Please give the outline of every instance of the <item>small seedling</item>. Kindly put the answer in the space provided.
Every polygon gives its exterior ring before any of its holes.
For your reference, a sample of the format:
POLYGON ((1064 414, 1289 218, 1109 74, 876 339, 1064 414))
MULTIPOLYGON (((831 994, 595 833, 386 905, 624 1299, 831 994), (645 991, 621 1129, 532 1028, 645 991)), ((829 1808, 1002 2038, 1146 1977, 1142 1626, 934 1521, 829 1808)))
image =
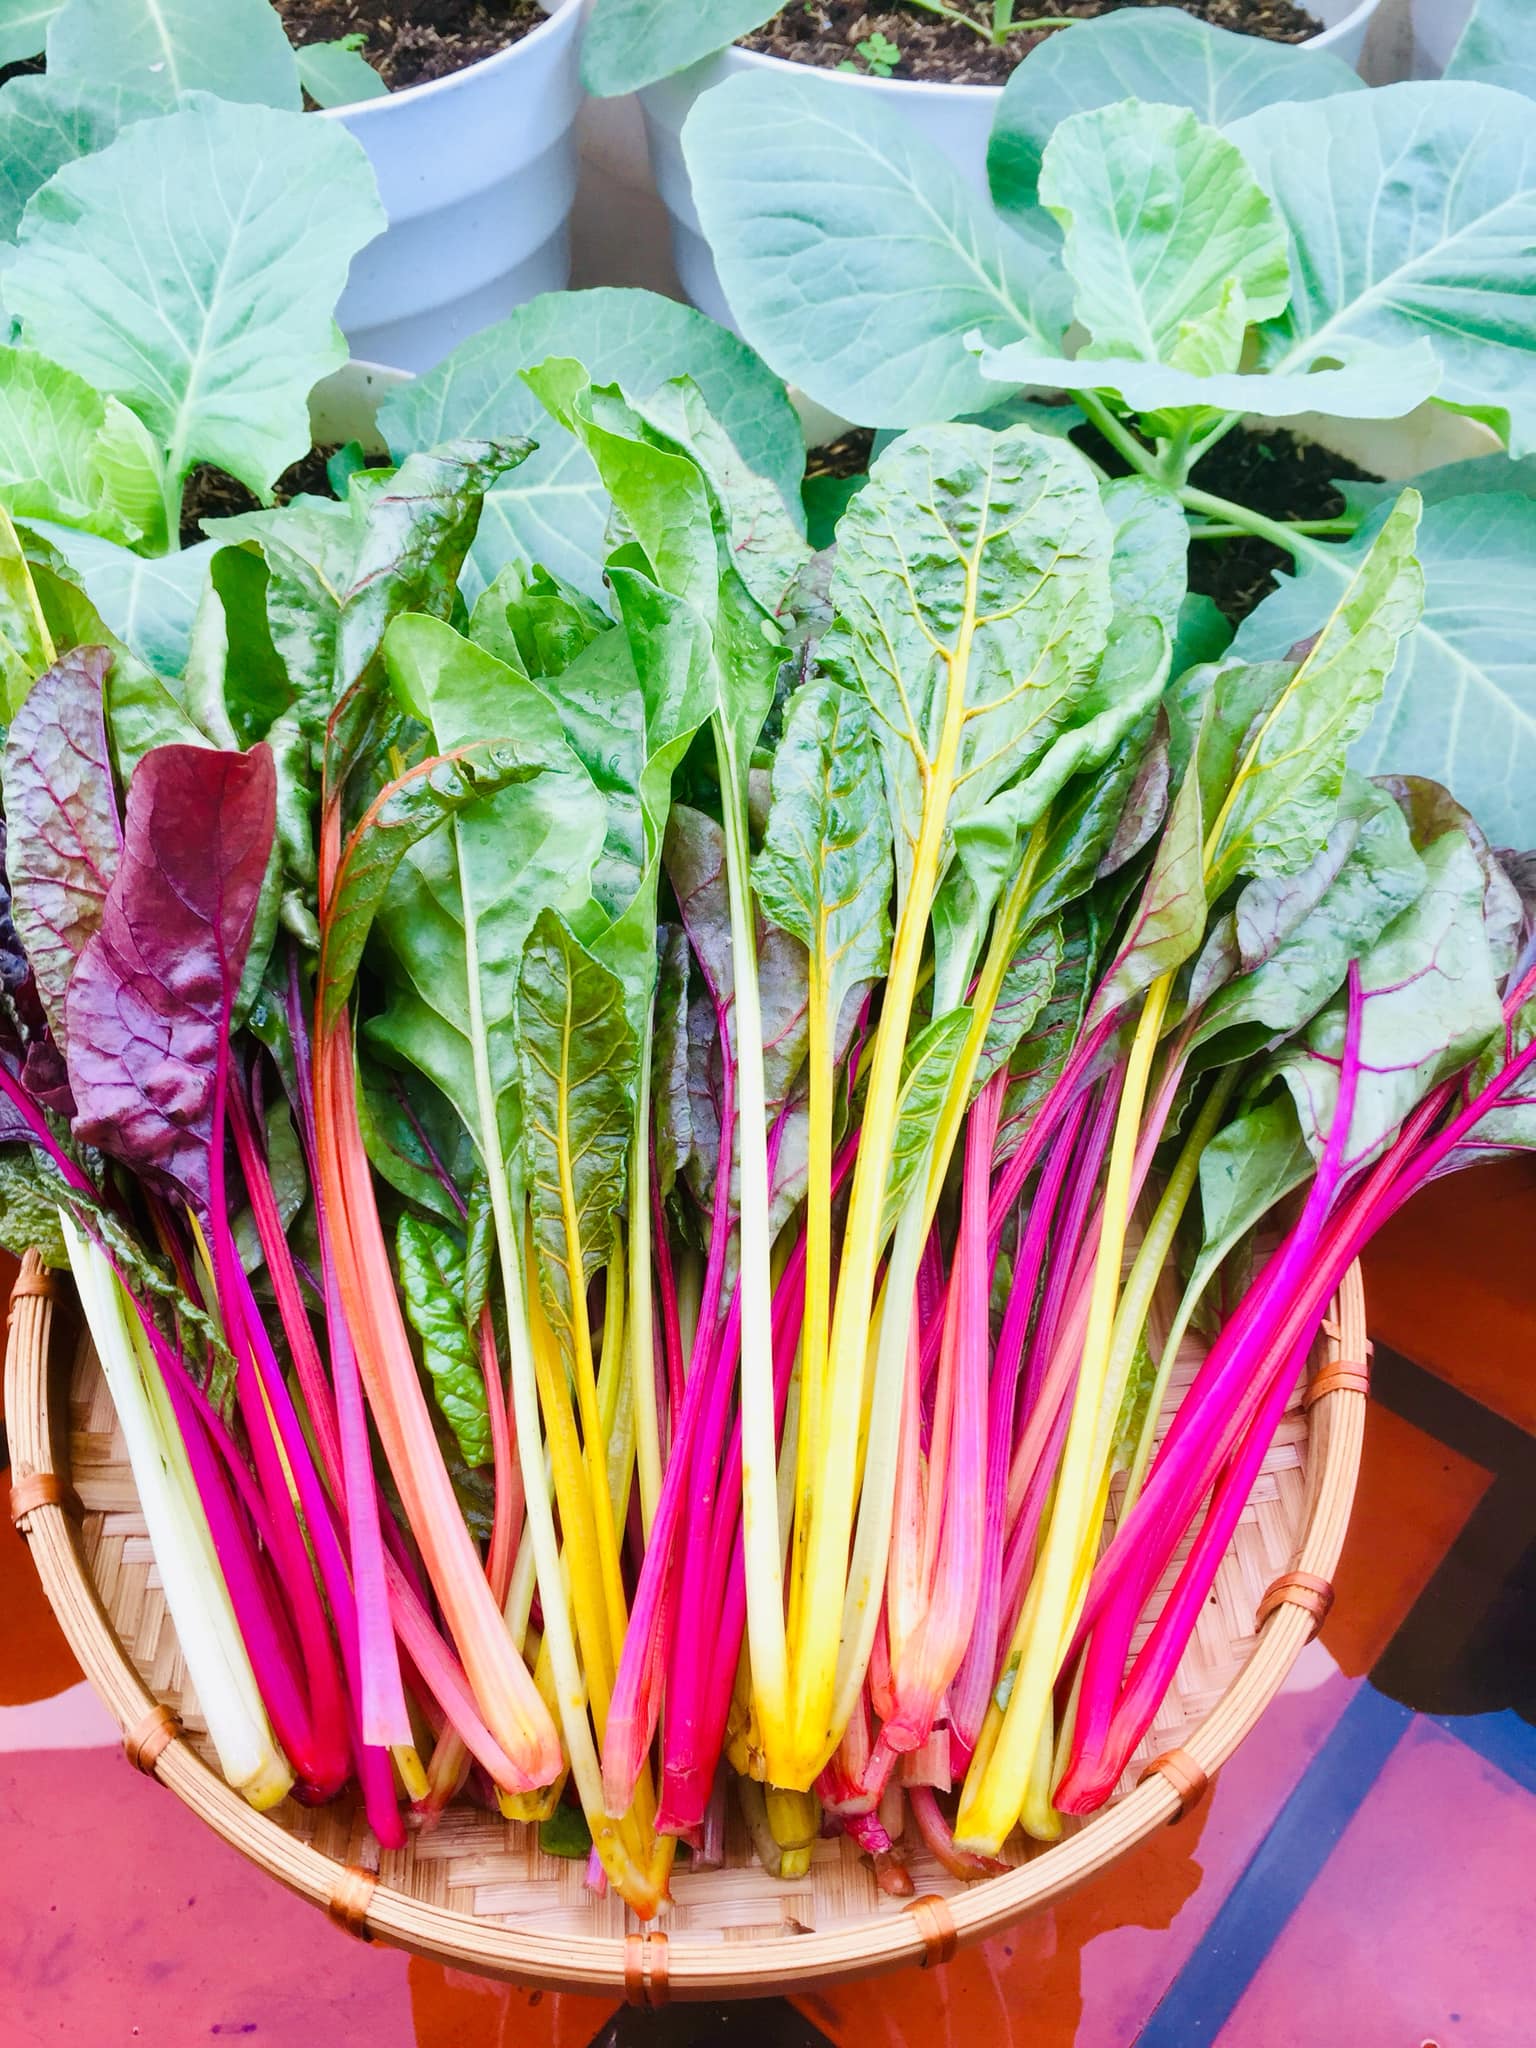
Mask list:
POLYGON ((876 31, 855 44, 853 58, 841 62, 837 68, 843 72, 858 73, 862 71, 868 75, 881 78, 890 78, 901 59, 901 51, 896 42, 876 31))

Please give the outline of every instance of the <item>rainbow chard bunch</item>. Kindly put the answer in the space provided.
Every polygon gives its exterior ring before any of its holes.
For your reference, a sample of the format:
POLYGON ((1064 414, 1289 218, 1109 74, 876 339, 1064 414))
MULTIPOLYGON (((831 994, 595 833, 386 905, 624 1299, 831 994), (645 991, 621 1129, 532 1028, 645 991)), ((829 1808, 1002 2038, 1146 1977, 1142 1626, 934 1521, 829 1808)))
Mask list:
POLYGON ((64 560, 25 525, 7 539, 0 602, 9 672, 0 1183, 5 1237, 71 1266, 119 1411, 172 1611, 224 1770, 255 1803, 356 1793, 382 1843, 468 1796, 539 1827, 642 1915, 663 1904, 676 1845, 717 1858, 729 1782, 770 1868, 800 1874, 818 1831, 845 1831, 900 1889, 905 1821, 953 1873, 984 1874, 1018 1823, 1044 1837, 1112 1794, 1164 1695, 1335 1288, 1367 1237, 1424 1179, 1532 1140, 1536 964, 1522 876, 1442 787, 1349 765, 1422 605, 1414 493, 1387 510, 1336 599, 1279 661, 1192 665, 1182 645, 1185 527, 1144 479, 1105 483, 1071 445, 1021 426, 927 428, 889 447, 822 556, 684 378, 642 397, 553 355, 526 383, 612 505, 603 602, 521 560, 463 584, 486 494, 506 493, 530 442, 455 442, 222 530, 187 663, 154 670, 112 635, 64 560))

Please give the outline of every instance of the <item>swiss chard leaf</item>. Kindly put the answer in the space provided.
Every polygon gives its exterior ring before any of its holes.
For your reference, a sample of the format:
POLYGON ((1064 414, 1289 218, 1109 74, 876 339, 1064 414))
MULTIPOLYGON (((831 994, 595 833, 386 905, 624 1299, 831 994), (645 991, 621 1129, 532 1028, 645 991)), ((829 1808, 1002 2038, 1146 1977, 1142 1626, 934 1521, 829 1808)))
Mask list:
POLYGON ((1342 986, 1349 961, 1374 943, 1386 926, 1415 902, 1424 885, 1424 871, 1400 809, 1388 794, 1355 777, 1348 778, 1336 822, 1313 866, 1319 871, 1316 884, 1309 873, 1251 884, 1216 928, 1206 950, 1223 948, 1230 979, 1210 993, 1191 1042, 1196 1048, 1212 1041, 1215 1057, 1233 1057, 1298 1030, 1342 986), (1294 915, 1282 909, 1276 898, 1299 894, 1304 900, 1294 915))
POLYGON ((920 836, 925 790, 941 747, 951 672, 965 643, 962 675, 967 715, 951 767, 953 823, 980 810, 1001 788, 1022 782, 1049 757, 1092 683, 1109 625, 1111 532, 1090 472, 1072 447, 1016 426, 999 435, 958 426, 908 434, 883 453, 843 522, 831 596, 837 617, 819 647, 826 671, 870 701, 894 821, 899 892, 904 893, 920 836))
POLYGON ((141 761, 130 788, 121 858, 107 895, 99 928, 86 944, 70 981, 66 1003, 70 1080, 77 1106, 75 1137, 109 1152, 143 1177, 207 1208, 215 1091, 228 1051, 229 1025, 257 915, 275 827, 275 779, 270 753, 263 747, 243 755, 187 747, 165 747, 141 761))
POLYGON ((734 319, 773 369, 837 414, 872 425, 907 425, 982 411, 997 396, 959 344, 974 329, 989 343, 1026 339, 1038 353, 1055 354, 1068 317, 1063 278, 1052 258, 1053 229, 1028 242, 1001 225, 948 159, 895 112, 792 66, 733 76, 697 101, 684 129, 684 150, 700 215, 734 319))
POLYGON ((435 619, 407 615, 396 620, 385 637, 384 662, 398 699, 427 725, 442 753, 495 740, 543 770, 536 778, 465 807, 447 827, 416 842, 398 865, 377 922, 397 965, 386 1008, 367 1023, 368 1036, 396 1059, 417 1066, 453 1101, 471 1130, 480 1127, 474 1078, 475 1003, 481 1015, 503 1142, 510 1154, 517 1127, 516 986, 523 949, 541 908, 576 911, 589 895, 590 875, 604 836, 603 802, 564 739, 558 718, 538 688, 435 619), (472 919, 479 985, 473 1003, 465 965, 468 921, 472 919))
POLYGON ((320 1000, 322 1017, 329 1026, 347 1001, 373 921, 401 859, 414 846, 467 806, 495 796, 500 790, 528 781, 541 772, 541 764, 521 757, 515 745, 490 740, 427 760, 390 784, 376 798, 350 836, 337 871, 334 895, 327 911, 320 1000))
POLYGON ((964 1005, 938 1018, 912 1040, 906 1051, 881 1222, 882 1240, 892 1232, 927 1163, 940 1116, 971 1021, 971 1011, 964 1005))
POLYGON ((1083 1023, 1092 989, 1097 956, 1088 920, 1070 912, 1062 921, 1062 950, 1049 998, 1012 1052, 996 1152, 1000 1164, 1023 1143, 1035 1114, 1062 1071, 1083 1023))
POLYGON ((178 111, 132 125, 96 155, 64 166, 28 205, 5 293, 27 344, 132 406, 165 450, 173 490, 196 462, 212 462, 262 496, 275 476, 310 447, 307 401, 312 384, 346 358, 332 312, 353 257, 385 224, 363 150, 339 125, 192 94, 178 111))
MULTIPOLYGON (((1362 999, 1359 1079, 1344 1161, 1346 1172, 1373 1159, 1427 1090, 1465 1065, 1502 1026, 1497 982, 1483 918, 1484 875, 1467 836, 1451 829, 1422 851, 1426 885, 1416 900, 1359 959, 1362 999)), ((1303 1137, 1314 1159, 1321 1157, 1334 1118, 1345 1023, 1345 1001, 1337 997, 1311 1024, 1302 1039, 1278 1055, 1269 1070, 1289 1088, 1303 1137)))
POLYGON ((66 992, 78 956, 101 923, 108 890, 117 867, 122 837, 107 741, 103 693, 111 656, 105 648, 80 648, 66 654, 38 680, 10 727, 3 756, 4 808, 9 830, 7 861, 13 915, 58 1047, 67 1050, 66 992))
POLYGON ((889 901, 893 874, 889 821, 880 784, 879 761, 865 703, 832 681, 808 683, 792 700, 774 763, 772 803, 762 850, 753 865, 753 884, 766 915, 807 948, 827 1015, 835 1023, 851 990, 884 974, 890 947, 889 901))
POLYGON ((1390 514, 1300 665, 1266 710, 1213 820, 1206 864, 1213 897, 1239 875, 1297 874, 1313 859, 1326 838, 1342 784, 1346 752, 1368 723, 1403 640, 1418 622, 1423 603, 1423 576, 1413 552, 1421 510, 1415 493, 1407 491, 1390 514))
POLYGON ((422 1342, 422 1358, 438 1404, 467 1464, 473 1468, 491 1462, 492 1447, 484 1373, 464 1307, 464 1253, 457 1241, 443 1228, 404 1210, 398 1220, 396 1231, 397 1264, 406 1314, 422 1342))
POLYGON ((524 1158, 540 1281, 554 1327, 569 1355, 575 1350, 576 1305, 592 1278, 612 1254, 615 1223, 625 1193, 638 1070, 639 1045, 627 1017, 622 984, 579 945, 560 917, 545 909, 534 924, 522 961, 518 1003, 524 1158))
POLYGON ((1012 1060, 1022 1040, 1032 1030, 1051 997, 1063 956, 1064 938, 1060 920, 1052 920, 1032 932, 1007 967, 989 1023, 972 1085, 973 1095, 1012 1060))

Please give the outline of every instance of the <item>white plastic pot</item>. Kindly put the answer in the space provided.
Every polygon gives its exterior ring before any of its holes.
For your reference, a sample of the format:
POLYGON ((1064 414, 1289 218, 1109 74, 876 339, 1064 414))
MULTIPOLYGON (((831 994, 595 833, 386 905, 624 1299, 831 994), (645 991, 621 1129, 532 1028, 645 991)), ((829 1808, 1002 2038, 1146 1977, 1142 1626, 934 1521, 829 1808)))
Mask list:
MULTIPOLYGON (((791 68, 785 60, 734 47, 640 92, 654 180, 669 217, 676 270, 686 295, 701 310, 722 324, 733 325, 695 209, 681 145, 681 131, 696 98, 741 71, 791 68)), ((816 72, 836 89, 871 96, 903 115, 926 140, 944 152, 977 190, 986 193, 986 151, 1002 88, 875 79, 832 71, 816 72)), ((1358 65, 1379 0, 1307 0, 1310 7, 1327 25, 1305 45, 1358 65)), ((1421 4, 1440 5, 1444 0, 1421 0, 1421 4)))
MULTIPOLYGON (((1473 0, 1412 0, 1412 15, 1415 50, 1415 71, 1418 76, 1440 77, 1471 14, 1473 0)), ((1536 30, 1536 18, 1531 25, 1536 30)))
POLYGON ((514 45, 454 75, 321 115, 341 122, 365 148, 376 172, 390 227, 355 260, 338 315, 354 355, 422 371, 446 356, 460 341, 539 293, 565 288, 570 272, 568 224, 577 182, 576 116, 582 99, 578 67, 582 0, 543 0, 552 18, 514 45))

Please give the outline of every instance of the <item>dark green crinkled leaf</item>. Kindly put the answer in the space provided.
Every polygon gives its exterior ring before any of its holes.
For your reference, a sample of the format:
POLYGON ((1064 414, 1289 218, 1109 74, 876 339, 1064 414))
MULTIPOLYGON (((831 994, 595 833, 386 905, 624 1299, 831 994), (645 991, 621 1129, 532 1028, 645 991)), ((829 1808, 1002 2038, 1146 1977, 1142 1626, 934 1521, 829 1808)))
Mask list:
POLYGON ((638 1072, 638 1046, 628 1021, 622 984, 578 944, 561 918, 546 909, 533 926, 523 958, 518 1002, 524 1160, 541 1289, 568 1357, 574 1352, 576 1304, 613 1251, 617 1216, 624 1199, 638 1072))
POLYGON ((941 1016, 910 1041, 906 1051, 882 1215, 881 1240, 893 1231, 921 1174, 925 1171, 938 1121, 973 1014, 964 1005, 941 1016))
POLYGON ((422 1342, 423 1362, 439 1406, 464 1457, 472 1468, 490 1462, 492 1449, 484 1376, 474 1336, 466 1319, 464 1303, 464 1254, 458 1242, 441 1228, 406 1211, 399 1218, 396 1234, 397 1265, 407 1316, 422 1342))

